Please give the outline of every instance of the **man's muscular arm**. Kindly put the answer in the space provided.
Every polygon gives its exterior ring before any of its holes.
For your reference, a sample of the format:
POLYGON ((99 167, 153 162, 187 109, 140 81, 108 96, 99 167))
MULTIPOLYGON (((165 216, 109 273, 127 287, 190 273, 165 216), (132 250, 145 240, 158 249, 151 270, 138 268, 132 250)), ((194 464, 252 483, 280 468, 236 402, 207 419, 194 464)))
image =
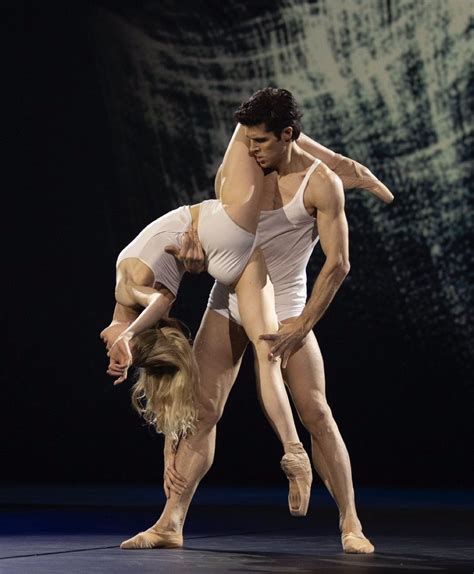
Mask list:
POLYGON ((321 173, 312 177, 307 191, 312 205, 317 209, 317 223, 321 246, 326 257, 325 262, 316 280, 310 297, 301 315, 290 323, 284 324, 276 334, 265 334, 260 338, 275 341, 275 345, 271 349, 269 358, 282 357, 282 366, 285 367, 289 358, 302 344, 304 338, 321 318, 331 302, 350 269, 349 258, 348 233, 348 227, 344 209, 344 193, 341 180, 327 169, 325 173, 321 173))

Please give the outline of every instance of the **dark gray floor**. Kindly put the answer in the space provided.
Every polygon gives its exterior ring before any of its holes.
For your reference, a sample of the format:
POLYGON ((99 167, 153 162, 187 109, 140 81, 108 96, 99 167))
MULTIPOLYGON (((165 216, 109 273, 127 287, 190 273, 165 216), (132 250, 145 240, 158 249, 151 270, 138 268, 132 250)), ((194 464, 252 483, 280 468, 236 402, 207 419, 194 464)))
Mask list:
POLYGON ((376 554, 371 556, 350 556, 342 554, 337 527, 337 512, 332 502, 323 495, 314 495, 307 518, 292 518, 284 505, 285 492, 277 490, 213 489, 203 490, 189 514, 185 534, 185 548, 178 550, 125 551, 117 548, 121 540, 152 524, 159 511, 162 499, 159 491, 144 488, 74 489, 49 487, 49 489, 0 489, 2 512, 0 551, 0 573, 5 574, 154 573, 165 572, 176 573, 201 572, 206 574, 251 572, 258 573, 310 573, 447 572, 472 574, 474 567, 472 528, 473 506, 471 493, 364 490, 359 498, 360 513, 366 533, 376 545, 376 554))

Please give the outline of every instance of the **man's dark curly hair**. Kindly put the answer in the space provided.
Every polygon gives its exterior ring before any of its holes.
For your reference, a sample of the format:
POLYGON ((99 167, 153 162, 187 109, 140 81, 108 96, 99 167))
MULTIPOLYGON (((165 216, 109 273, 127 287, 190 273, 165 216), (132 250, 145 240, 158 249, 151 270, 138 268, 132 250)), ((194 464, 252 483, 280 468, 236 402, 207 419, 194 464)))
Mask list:
POLYGON ((301 130, 300 120, 303 114, 300 111, 294 97, 288 90, 268 87, 256 92, 233 113, 236 120, 243 125, 248 126, 253 126, 264 123, 268 131, 272 132, 280 139, 282 130, 287 127, 293 127, 293 132, 292 139, 295 140, 299 137, 301 130))

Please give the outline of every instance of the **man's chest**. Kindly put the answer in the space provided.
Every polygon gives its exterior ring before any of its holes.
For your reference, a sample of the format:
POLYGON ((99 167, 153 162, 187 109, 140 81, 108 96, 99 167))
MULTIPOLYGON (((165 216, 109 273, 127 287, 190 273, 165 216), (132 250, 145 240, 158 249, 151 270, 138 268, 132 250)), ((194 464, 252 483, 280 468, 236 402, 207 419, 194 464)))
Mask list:
MULTIPOLYGON (((290 174, 279 178, 275 171, 265 176, 264 181, 262 206, 261 209, 265 211, 277 210, 291 203, 298 193, 305 193, 301 188, 304 178, 305 173, 300 173, 290 174)), ((310 205, 307 205, 305 200, 305 207, 311 215, 313 210, 310 205)))

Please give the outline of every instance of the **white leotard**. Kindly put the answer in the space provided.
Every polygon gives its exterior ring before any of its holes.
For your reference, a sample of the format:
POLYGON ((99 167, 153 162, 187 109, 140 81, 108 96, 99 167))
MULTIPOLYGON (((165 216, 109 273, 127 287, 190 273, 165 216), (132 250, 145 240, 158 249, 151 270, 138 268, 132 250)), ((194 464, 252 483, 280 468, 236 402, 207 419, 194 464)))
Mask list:
MULTIPOLYGON (((315 219, 309 215, 304 205, 303 196, 311 175, 321 161, 317 159, 308 169, 304 179, 291 201, 280 209, 261 212, 257 232, 256 245, 262 249, 275 292, 275 303, 278 320, 282 320, 300 315, 305 305, 307 297, 307 288, 306 267, 312 252, 319 238, 315 219)), ((211 291, 207 306, 235 322, 241 324, 236 295, 230 287, 216 281, 211 291)))
POLYGON ((245 267, 255 247, 256 235, 238 226, 227 213, 219 200, 210 199, 200 203, 198 230, 198 235, 207 258, 208 268, 208 273, 221 283, 231 285, 238 279, 245 267))
MULTIPOLYGON (((220 200, 212 199, 200 202, 198 232, 199 238, 207 257, 209 273, 223 285, 232 285, 239 277, 246 265, 254 249, 256 236, 240 227, 232 220, 225 210, 220 200)), ((181 236, 193 222, 189 206, 182 206, 155 220, 142 230, 134 240, 122 250, 117 259, 117 265, 126 258, 137 258, 150 268, 154 274, 155 281, 165 286, 176 296, 183 275, 185 271, 184 266, 164 250, 167 245, 180 245, 181 236)))
POLYGON ((165 252, 164 248, 168 245, 179 245, 181 236, 192 222, 189 206, 183 206, 165 214, 152 222, 141 231, 119 254, 116 265, 127 258, 137 258, 150 268, 154 274, 155 281, 165 286, 176 296, 183 275, 185 271, 184 266, 176 260, 174 256, 165 252))

